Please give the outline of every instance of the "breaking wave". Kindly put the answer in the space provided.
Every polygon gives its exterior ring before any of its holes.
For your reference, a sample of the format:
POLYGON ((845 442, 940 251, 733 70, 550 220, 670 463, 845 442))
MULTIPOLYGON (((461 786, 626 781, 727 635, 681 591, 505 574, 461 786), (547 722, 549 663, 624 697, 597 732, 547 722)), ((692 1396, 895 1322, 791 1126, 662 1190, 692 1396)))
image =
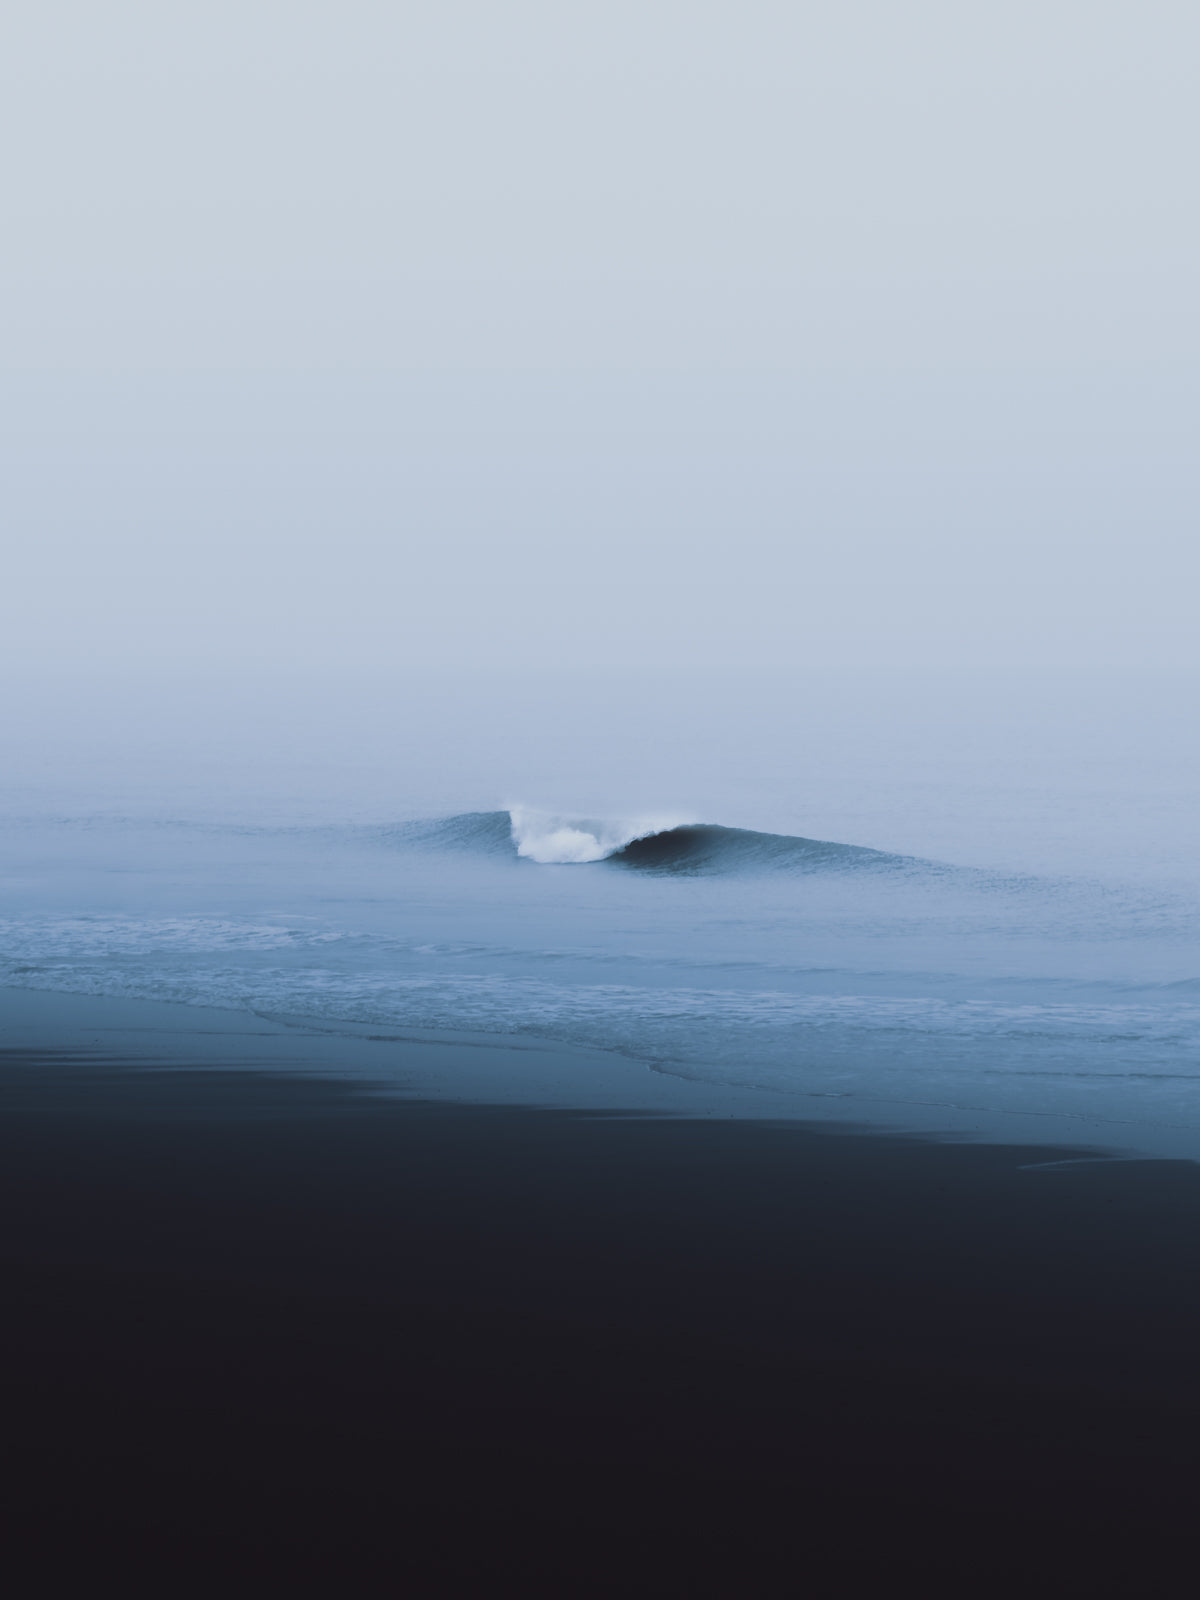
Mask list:
POLYGON ((515 805, 509 812, 512 840, 518 856, 542 865, 595 863, 619 855, 640 839, 662 836, 676 830, 683 818, 645 818, 634 820, 614 821, 558 816, 515 805))
POLYGON ((795 871, 912 865, 911 858, 859 846, 665 817, 611 820, 548 813, 517 805, 505 812, 471 813, 407 825, 399 831, 399 841, 416 848, 436 848, 518 858, 540 865, 578 865, 595 864, 662 875, 704 875, 776 870, 795 871))

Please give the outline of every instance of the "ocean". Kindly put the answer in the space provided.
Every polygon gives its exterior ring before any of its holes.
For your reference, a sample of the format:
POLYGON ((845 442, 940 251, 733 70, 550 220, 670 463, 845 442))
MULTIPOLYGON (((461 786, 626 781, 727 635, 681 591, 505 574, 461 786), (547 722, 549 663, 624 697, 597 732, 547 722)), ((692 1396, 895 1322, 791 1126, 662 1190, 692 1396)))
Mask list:
MULTIPOLYGON (((236 723, 223 701, 178 717, 113 726, 87 744, 77 729, 58 762, 25 754, 5 794, 0 984, 251 1012, 325 1030, 438 1033, 560 1043, 636 1064, 663 1084, 737 1088, 745 1112, 972 1138, 1007 1137, 1125 1154, 1200 1155, 1200 881, 1193 838, 1200 774, 1190 733, 1194 686, 1162 676, 1037 675, 889 680, 870 673, 809 686, 751 675, 664 681, 533 681, 313 699, 302 717, 293 698, 236 723)), ((521 1082, 496 1087, 520 1100, 521 1082)))

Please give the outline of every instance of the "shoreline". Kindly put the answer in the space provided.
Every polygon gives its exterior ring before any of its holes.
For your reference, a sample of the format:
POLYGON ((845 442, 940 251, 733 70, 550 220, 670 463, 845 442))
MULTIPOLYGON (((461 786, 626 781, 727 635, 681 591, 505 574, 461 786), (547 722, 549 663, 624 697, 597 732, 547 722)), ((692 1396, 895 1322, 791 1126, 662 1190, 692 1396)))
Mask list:
POLYGON ((1200 1160, 1200 1135, 1187 1126, 1126 1122, 1082 1114, 996 1111, 988 1107, 726 1084, 621 1054, 524 1035, 498 1035, 388 1026, 297 1015, 230 1010, 185 1003, 0 985, 0 1037, 10 1041, 53 1041, 60 1048, 104 1048, 134 1058, 211 1062, 216 1054, 231 1065, 252 1064, 260 1070, 311 1071, 355 1080, 376 1092, 472 1103, 481 1102, 666 1116, 792 1122, 878 1135, 938 1140, 1044 1145, 1065 1160, 1200 1160))
POLYGON ((926 1139, 830 1124, 613 1106, 568 1108, 424 1094, 417 1080, 458 1051, 479 1085, 497 1070, 496 1044, 404 1044, 410 1081, 383 1094, 356 1064, 380 1044, 208 1013, 180 1032, 172 1008, 68 996, 79 1005, 12 1014, 0 1058, 6 1440, 5 1544, 44 1575, 63 1551, 148 1592, 208 1592, 220 1580, 315 1593, 493 1593, 499 1585, 546 1594, 763 1592, 780 1582, 832 1593, 904 1574, 936 1592, 1006 1592, 1031 1565, 1059 1588, 1093 1574, 1133 1593, 1182 1557, 1199 1472, 1200 1168, 1190 1162, 1085 1160, 1074 1147, 926 1139))

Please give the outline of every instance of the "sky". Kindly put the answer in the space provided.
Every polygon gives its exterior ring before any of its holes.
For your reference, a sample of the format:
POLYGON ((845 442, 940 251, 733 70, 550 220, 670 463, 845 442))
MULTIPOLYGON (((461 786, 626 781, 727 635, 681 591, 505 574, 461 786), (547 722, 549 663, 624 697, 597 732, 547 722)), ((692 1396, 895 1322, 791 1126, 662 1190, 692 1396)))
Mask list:
POLYGON ((0 663, 10 703, 97 706, 98 684, 209 684, 226 705, 343 680, 394 684, 581 673, 651 677, 748 670, 799 682, 812 674, 1197 668, 1197 228, 1193 168, 1200 127, 1194 75, 1200 20, 1186 3, 687 0, 368 4, 361 0, 8 1, 0 25, 0 153, 5 201, 0 297, 4 584, 0 589, 0 663))

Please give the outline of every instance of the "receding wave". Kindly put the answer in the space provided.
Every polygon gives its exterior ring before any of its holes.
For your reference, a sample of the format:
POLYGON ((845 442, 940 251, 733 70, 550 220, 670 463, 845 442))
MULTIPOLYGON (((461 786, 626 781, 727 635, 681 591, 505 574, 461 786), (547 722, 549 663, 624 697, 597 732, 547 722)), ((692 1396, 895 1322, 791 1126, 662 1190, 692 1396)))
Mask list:
POLYGON ((667 818, 608 820, 552 814, 515 806, 507 811, 466 814, 405 825, 397 837, 407 846, 521 859, 540 865, 590 865, 662 875, 711 875, 769 871, 808 871, 894 867, 911 864, 913 859, 857 845, 667 818))

